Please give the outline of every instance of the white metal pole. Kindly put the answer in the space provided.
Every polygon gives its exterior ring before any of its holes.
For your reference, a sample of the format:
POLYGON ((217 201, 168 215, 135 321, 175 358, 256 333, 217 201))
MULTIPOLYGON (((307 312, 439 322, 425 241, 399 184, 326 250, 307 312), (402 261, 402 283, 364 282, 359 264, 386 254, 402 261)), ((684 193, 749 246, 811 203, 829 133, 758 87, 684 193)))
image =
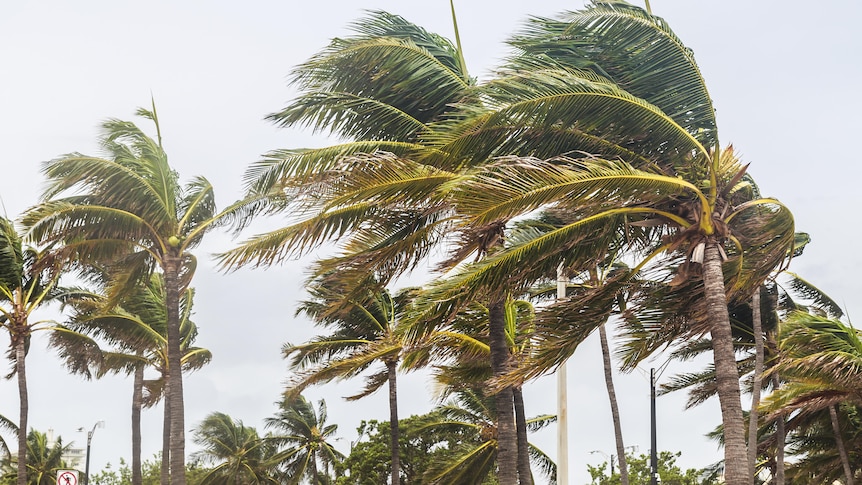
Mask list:
MULTIPOLYGON (((565 362, 556 370, 557 380, 558 402, 558 414, 557 467, 557 483, 560 485, 569 485, 568 460, 568 427, 567 394, 567 374, 566 369, 567 363, 565 362)), ((561 262, 557 270, 557 298, 562 299, 566 297, 567 280, 564 273, 564 263, 561 262)))

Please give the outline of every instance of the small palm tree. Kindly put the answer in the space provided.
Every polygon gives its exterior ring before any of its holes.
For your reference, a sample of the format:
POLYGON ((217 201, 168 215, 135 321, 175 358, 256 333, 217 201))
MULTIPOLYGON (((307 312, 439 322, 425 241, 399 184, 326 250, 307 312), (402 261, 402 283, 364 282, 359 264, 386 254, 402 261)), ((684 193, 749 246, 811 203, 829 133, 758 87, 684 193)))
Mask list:
POLYGON ((359 394, 346 398, 353 401, 369 395, 388 384, 392 457, 392 484, 400 483, 399 431, 398 426, 397 370, 406 346, 404 330, 399 322, 408 300, 409 289, 393 297, 388 290, 377 290, 377 284, 373 283, 369 290, 363 294, 340 287, 333 287, 332 280, 328 284, 312 285, 310 290, 314 299, 302 303, 297 311, 311 317, 317 325, 332 329, 334 333, 317 337, 307 343, 299 345, 285 345, 283 350, 285 357, 291 358, 291 366, 300 373, 288 383, 287 399, 292 399, 310 385, 357 376, 377 364, 382 364, 382 369, 377 369, 366 379, 367 385, 359 394))
POLYGON ((328 485, 332 483, 328 470, 336 463, 344 459, 344 455, 334 448, 332 441, 338 426, 326 424, 327 416, 325 400, 320 399, 317 410, 302 395, 290 400, 281 400, 276 416, 265 419, 266 428, 272 431, 264 438, 280 450, 272 456, 280 471, 279 482, 297 485, 305 478, 313 485, 328 485), (321 466, 324 470, 321 474, 321 466))
MULTIPOLYGON (((494 399, 475 389, 464 388, 456 392, 454 398, 447 403, 434 409, 441 419, 424 425, 422 429, 445 431, 451 433, 458 433, 465 438, 459 443, 454 444, 450 460, 434 464, 426 473, 425 479, 431 484, 462 485, 480 485, 496 469, 498 457, 497 422, 494 399)), ((546 454, 533 445, 529 444, 530 458, 540 471, 549 479, 549 483, 556 484, 556 466, 546 454)), ((527 427, 532 431, 541 429, 557 420, 554 416, 545 415, 526 420, 527 427)))
MULTIPOLYGON (((32 430, 27 434, 26 448, 27 466, 26 485, 53 485, 57 483, 57 471, 68 467, 61 457, 71 445, 62 445, 62 439, 58 437, 55 441, 51 442, 47 434, 32 430)), ((12 466, 6 470, 3 478, 11 482, 20 479, 14 459, 12 466)))
POLYGON ((271 445, 267 440, 261 440, 254 428, 244 426, 241 421, 236 421, 224 413, 214 412, 209 415, 195 428, 193 441, 203 448, 193 456, 215 465, 202 477, 201 485, 275 484, 279 483, 272 475, 275 470, 271 461, 274 450, 270 449, 271 445))
MULTIPOLYGON (((160 274, 153 274, 146 283, 142 283, 128 291, 115 303, 109 297, 111 291, 103 287, 100 291, 81 290, 70 292, 64 297, 64 305, 72 308, 72 312, 65 326, 61 326, 52 334, 50 345, 58 349, 62 358, 72 372, 89 376, 90 368, 94 366, 97 378, 112 373, 129 373, 134 374, 132 408, 132 469, 133 483, 141 483, 141 442, 140 417, 142 408, 149 408, 164 399, 163 456, 169 455, 170 405, 167 391, 170 372, 168 353, 164 280, 160 274), (88 335, 106 343, 108 347, 89 359, 94 343, 88 335), (159 376, 155 379, 143 379, 146 368, 154 368, 159 376)), ((199 369, 211 361, 212 355, 209 350, 193 346, 197 333, 197 325, 191 320, 194 292, 192 288, 186 288, 180 300, 181 370, 184 374, 199 369)), ((166 482, 169 478, 168 460, 162 460, 162 477, 166 482)), ((102 285, 106 283, 103 272, 98 279, 102 285)))
POLYGON ((32 333, 41 328, 49 328, 53 326, 44 321, 30 321, 31 314, 39 307, 56 296, 56 285, 60 274, 44 254, 24 246, 13 222, 0 216, 0 328, 8 332, 10 339, 9 357, 14 366, 12 372, 6 377, 17 376, 19 400, 19 421, 17 427, 17 485, 24 485, 27 480, 27 432, 29 407, 25 361, 32 333))

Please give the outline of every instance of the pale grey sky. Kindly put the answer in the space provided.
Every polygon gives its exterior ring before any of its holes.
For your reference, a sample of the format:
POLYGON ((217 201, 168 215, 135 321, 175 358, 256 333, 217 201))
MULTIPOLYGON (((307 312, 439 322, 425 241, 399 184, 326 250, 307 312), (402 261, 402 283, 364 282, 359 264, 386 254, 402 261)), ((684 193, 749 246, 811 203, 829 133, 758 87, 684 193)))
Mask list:
MULTIPOLYGON (((293 97, 284 80, 292 67, 318 51, 366 9, 384 9, 452 39, 449 1, 439 0, 419 2, 388 0, 308 2, 151 1, 137 2, 51 0, 39 2, 4 2, 0 7, 0 193, 8 216, 16 217, 36 202, 42 186, 39 163, 70 151, 97 154, 98 123, 108 117, 131 119, 135 109, 156 98, 167 153, 184 180, 202 174, 213 182, 221 207, 238 198, 245 167, 269 149, 321 145, 327 142, 296 130, 276 129, 262 119, 293 97)), ((857 204, 861 170, 849 143, 862 134, 859 95, 862 5, 856 1, 651 0, 654 13, 664 17, 695 54, 717 106, 721 142, 735 144, 765 195, 777 197, 795 212, 798 229, 812 234, 813 242, 792 268, 844 303, 852 318, 859 307, 861 256, 855 250, 859 231, 849 209, 857 204)), ((211 411, 222 411, 257 427, 272 413, 288 372, 279 350, 283 342, 299 343, 315 333, 305 321, 294 319, 295 302, 302 297, 303 262, 294 262, 267 270, 246 270, 226 275, 217 273, 206 255, 232 246, 229 237, 215 234, 197 251, 201 264, 193 284, 197 291, 195 319, 202 329, 197 343, 214 351, 213 364, 186 379, 186 418, 189 429, 211 411)), ((92 469, 130 457, 130 380, 113 377, 92 384, 66 375, 41 339, 35 341, 28 359, 32 426, 81 443, 86 437, 74 430, 106 420, 93 439, 92 469)), ((589 340, 570 363, 570 466, 574 485, 589 482, 585 464, 603 460, 590 450, 613 451, 613 440, 597 341, 589 340)), ((485 2, 455 2, 469 71, 483 80, 506 52, 503 42, 529 14, 547 16, 583 6, 581 1, 485 2)), ((683 452, 681 465, 702 467, 721 458, 717 446, 702 437, 721 420, 716 402, 683 413, 684 395, 659 398, 659 449, 683 452)), ((361 382, 323 386, 308 392, 310 398, 327 397, 331 421, 339 424, 342 449, 346 452, 360 418, 388 418, 384 392, 354 404, 340 400, 361 382)), ((648 450, 648 379, 639 371, 617 379, 626 443, 648 450)), ((418 373, 401 378, 401 416, 425 412, 431 408, 429 383, 418 373)), ((529 415, 555 412, 553 379, 545 378, 525 388, 529 415)), ((144 456, 149 457, 160 448, 160 409, 145 412, 144 456)), ((0 382, 0 414, 17 417, 17 392, 12 382, 0 382)), ((556 456, 552 430, 535 438, 539 445, 556 456)), ((250 233, 281 221, 253 225, 250 233)))

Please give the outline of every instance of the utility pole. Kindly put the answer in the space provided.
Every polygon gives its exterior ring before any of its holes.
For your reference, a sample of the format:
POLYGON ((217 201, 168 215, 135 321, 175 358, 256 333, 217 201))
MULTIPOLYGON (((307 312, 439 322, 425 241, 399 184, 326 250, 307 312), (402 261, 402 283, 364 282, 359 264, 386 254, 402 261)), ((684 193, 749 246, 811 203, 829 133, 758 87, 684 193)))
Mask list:
POLYGON ((650 468, 650 485, 657 485, 659 482, 657 467, 657 446, 656 405, 655 382, 655 368, 650 368, 650 392, 651 414, 651 445, 650 468))
MULTIPOLYGON (((558 428, 557 453, 557 483, 560 485, 569 485, 568 450, 567 384, 566 361, 556 370, 557 380, 558 401, 557 424, 558 428)), ((565 276, 564 265, 562 261, 557 269, 557 300, 564 299, 566 295, 567 280, 565 276)))

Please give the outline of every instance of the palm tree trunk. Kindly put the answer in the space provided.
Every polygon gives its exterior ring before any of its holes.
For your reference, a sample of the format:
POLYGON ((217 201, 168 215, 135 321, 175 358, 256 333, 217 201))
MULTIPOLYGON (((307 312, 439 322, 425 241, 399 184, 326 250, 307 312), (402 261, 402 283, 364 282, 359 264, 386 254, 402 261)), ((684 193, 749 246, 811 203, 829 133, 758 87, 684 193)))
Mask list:
POLYGON ((131 471, 132 475, 131 480, 132 485, 142 485, 141 454, 141 414, 143 395, 144 366, 141 364, 136 367, 134 373, 132 407, 132 456, 131 471))
POLYGON ((761 289, 759 285, 751 297, 752 314, 753 334, 755 346, 755 365, 752 386, 752 390, 751 405, 749 415, 748 446, 748 458, 749 474, 754 478, 756 471, 756 465, 758 445, 758 412, 757 408, 759 404, 761 392, 762 377, 764 365, 764 350, 761 313, 761 298, 760 293, 761 289))
POLYGON ((179 257, 175 255, 165 255, 163 262, 165 285, 167 324, 167 337, 170 402, 170 419, 171 423, 170 436, 170 457, 171 485, 185 485, 185 453, 183 384, 181 366, 180 329, 179 300, 180 290, 179 271, 181 262, 179 257))
POLYGON ((521 387, 513 387, 512 391, 513 395, 518 449, 518 473, 520 485, 533 485, 534 482, 530 465, 529 449, 529 445, 527 437, 527 430, 524 399, 523 398, 523 392, 521 387))
POLYGON ((720 403, 725 442, 725 475, 726 485, 752 485, 754 477, 748 474, 745 428, 740 396, 739 376, 735 356, 726 298, 721 258, 717 241, 710 240, 706 244, 703 263, 703 283, 713 349, 717 391, 720 403))
POLYGON ((629 483, 624 441, 621 429, 621 422, 612 374, 612 367, 607 336, 605 325, 604 324, 599 327, 599 331, 603 360, 604 375, 611 409, 615 438, 616 448, 619 466, 621 485, 628 485, 629 483))
MULTIPOLYGON (((786 441, 785 418, 783 415, 779 415, 776 419, 775 446, 775 474, 773 479, 774 485, 784 485, 785 481, 785 471, 784 454, 786 441)), ((775 337, 777 330, 768 332, 766 336, 770 349, 777 349, 778 347, 775 337)), ((781 383, 779 373, 773 372, 771 377, 773 385, 773 392, 777 391, 780 387, 781 383)))
POLYGON ((19 415, 17 479, 17 485, 26 485, 27 481, 27 437, 28 415, 29 405, 25 366, 26 348, 26 338, 23 329, 26 328, 26 324, 16 322, 14 325, 13 339, 15 344, 16 370, 19 396, 19 415))
POLYGON ((391 456, 391 485, 400 485, 400 457, 399 434, 399 423, 397 407, 397 384, 396 379, 397 361, 386 361, 388 373, 389 395, 390 419, 390 434, 391 456))
POLYGON ((312 484, 315 485, 320 485, 320 481, 318 472, 317 467, 317 459, 316 454, 313 450, 311 453, 310 466, 311 466, 312 484))
MULTIPOLYGON (((497 431, 498 449, 497 453, 498 469, 498 480, 500 485, 518 485, 517 462, 517 436, 514 418, 512 387, 506 387, 498 392, 495 396, 495 400, 497 419, 497 431)), ((490 304, 489 309, 489 342, 491 362, 494 377, 503 376, 508 370, 509 352, 505 331, 505 301, 501 300, 490 304)))
POLYGON ((171 416, 170 381, 167 375, 162 375, 165 382, 164 397, 163 439, 161 468, 160 473, 160 484, 165 485, 170 484, 170 442, 171 416))
POLYGON ((832 426, 837 448, 841 461, 844 472, 846 485, 854 485, 853 474, 849 462, 849 457, 846 450, 839 423, 837 411, 835 404, 828 407, 832 426))

